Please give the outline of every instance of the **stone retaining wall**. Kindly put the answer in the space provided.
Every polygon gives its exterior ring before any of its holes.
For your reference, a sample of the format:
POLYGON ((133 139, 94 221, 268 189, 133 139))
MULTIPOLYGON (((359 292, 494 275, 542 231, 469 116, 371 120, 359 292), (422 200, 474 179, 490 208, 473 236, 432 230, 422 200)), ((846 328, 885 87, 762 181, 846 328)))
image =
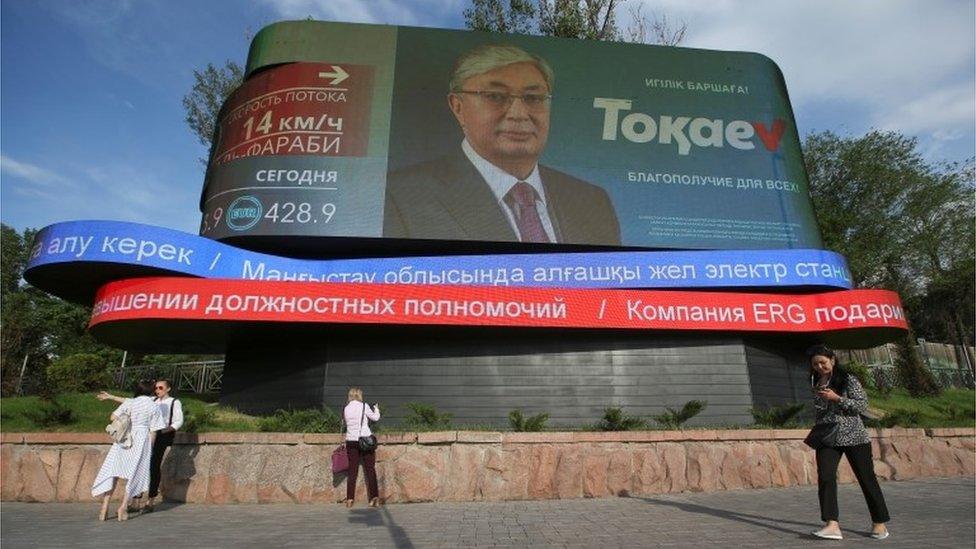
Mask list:
MULTIPOLYGON (((390 502, 523 500, 621 496, 815 484, 816 474, 813 452, 801 443, 807 430, 699 430, 691 431, 502 433, 459 431, 381 435, 377 463, 381 496, 390 502)), ((345 495, 345 475, 331 475, 331 453, 340 440, 339 435, 272 433, 209 433, 197 435, 179 434, 163 465, 163 491, 167 499, 195 503, 339 502, 345 495)), ((3 433, 0 437, 0 499, 6 501, 91 502, 90 486, 109 447, 107 435, 99 433, 3 433)), ((900 480, 927 477, 976 475, 976 428, 957 429, 893 429, 872 431, 876 473, 884 480, 900 480)), ((844 483, 854 479, 845 461, 839 475, 844 483)), ((365 497, 361 474, 357 498, 365 497)))

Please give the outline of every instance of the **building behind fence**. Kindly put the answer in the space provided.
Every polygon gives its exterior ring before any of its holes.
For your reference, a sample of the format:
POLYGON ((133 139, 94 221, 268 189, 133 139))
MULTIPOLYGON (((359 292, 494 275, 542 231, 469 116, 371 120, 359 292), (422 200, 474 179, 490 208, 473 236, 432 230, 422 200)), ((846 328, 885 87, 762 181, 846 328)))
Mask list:
MULTIPOLYGON (((134 381, 141 379, 155 379, 163 377, 171 380, 176 390, 182 393, 220 393, 224 364, 223 360, 166 364, 153 364, 121 367, 114 371, 115 387, 128 389, 134 381)), ((974 375, 971 361, 975 351, 973 347, 968 347, 968 355, 962 346, 922 341, 915 347, 941 387, 974 388, 974 375)), ((897 355, 897 345, 888 344, 870 349, 837 351, 842 363, 857 361, 870 367, 876 377, 889 387, 895 385, 894 362, 897 355)))

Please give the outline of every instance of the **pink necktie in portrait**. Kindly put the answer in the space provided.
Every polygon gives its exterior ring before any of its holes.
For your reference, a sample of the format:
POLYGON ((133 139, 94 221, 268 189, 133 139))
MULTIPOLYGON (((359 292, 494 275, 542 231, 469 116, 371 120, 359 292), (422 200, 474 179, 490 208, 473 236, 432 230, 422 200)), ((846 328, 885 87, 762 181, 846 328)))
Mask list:
POLYGON ((516 223, 522 242, 551 242, 545 231, 536 206, 536 191, 531 185, 523 181, 518 181, 510 190, 506 196, 510 197, 514 207, 516 223))

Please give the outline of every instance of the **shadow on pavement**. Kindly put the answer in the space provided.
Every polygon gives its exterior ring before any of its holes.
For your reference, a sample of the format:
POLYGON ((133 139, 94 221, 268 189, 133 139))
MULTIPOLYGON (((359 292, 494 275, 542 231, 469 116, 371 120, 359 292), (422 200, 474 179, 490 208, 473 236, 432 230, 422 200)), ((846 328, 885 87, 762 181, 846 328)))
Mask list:
POLYGON ((803 521, 792 521, 757 515, 719 509, 691 503, 641 497, 635 499, 657 505, 670 506, 686 512, 707 515, 726 520, 732 520, 746 523, 766 529, 789 534, 794 534, 801 538, 812 539, 811 532, 822 527, 822 524, 803 521), (796 525, 799 529, 788 528, 769 523, 796 525))
POLYGON ((414 547, 405 530, 397 524, 385 506, 381 506, 377 508, 354 509, 350 511, 349 522, 356 525, 375 526, 385 526, 389 532, 392 541, 396 547, 401 548, 413 549, 414 547))

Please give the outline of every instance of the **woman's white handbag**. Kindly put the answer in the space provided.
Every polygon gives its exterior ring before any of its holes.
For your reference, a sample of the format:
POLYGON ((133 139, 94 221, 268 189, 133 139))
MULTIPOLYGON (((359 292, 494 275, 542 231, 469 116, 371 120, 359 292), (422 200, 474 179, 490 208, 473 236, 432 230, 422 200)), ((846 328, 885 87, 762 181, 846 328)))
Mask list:
POLYGON ((110 424, 106 426, 105 430, 112 438, 114 442, 118 444, 123 448, 128 448, 132 446, 131 431, 131 419, 128 413, 122 413, 117 416, 110 424))

